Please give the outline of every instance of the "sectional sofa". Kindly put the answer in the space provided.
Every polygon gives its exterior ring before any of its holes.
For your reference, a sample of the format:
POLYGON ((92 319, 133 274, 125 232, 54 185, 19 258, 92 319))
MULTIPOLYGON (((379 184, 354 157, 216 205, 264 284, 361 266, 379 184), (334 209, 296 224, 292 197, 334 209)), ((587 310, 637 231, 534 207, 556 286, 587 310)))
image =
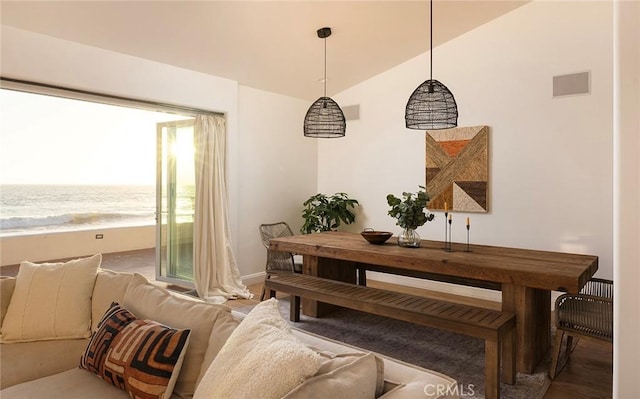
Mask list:
POLYGON ((334 398, 339 397, 388 399, 454 397, 456 381, 444 375, 292 328, 280 315, 275 298, 260 303, 247 315, 230 310, 227 306, 212 304, 156 286, 139 274, 118 273, 100 268, 101 255, 64 263, 44 264, 22 263, 17 276, 0 278, 0 395, 3 399, 24 398, 197 398, 334 398))

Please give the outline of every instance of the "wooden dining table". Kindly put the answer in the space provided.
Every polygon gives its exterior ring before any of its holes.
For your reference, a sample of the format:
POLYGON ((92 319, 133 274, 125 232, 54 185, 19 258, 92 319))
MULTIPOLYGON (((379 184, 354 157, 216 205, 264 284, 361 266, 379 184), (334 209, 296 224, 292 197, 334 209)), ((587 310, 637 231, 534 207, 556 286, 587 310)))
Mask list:
MULTIPOLYGON (((524 373, 533 373, 534 369, 550 347, 551 315, 551 290, 577 294, 598 269, 598 256, 481 245, 451 244, 451 250, 445 250, 444 242, 422 240, 420 248, 407 248, 398 246, 395 236, 382 245, 372 245, 357 233, 335 232, 324 232, 270 239, 270 249, 303 255, 303 273, 353 283, 365 284, 364 276, 367 271, 375 271, 502 291, 502 310, 516 314, 517 353, 517 370, 524 373)), ((303 312, 309 316, 320 317, 329 309, 325 304, 303 300, 303 312)))

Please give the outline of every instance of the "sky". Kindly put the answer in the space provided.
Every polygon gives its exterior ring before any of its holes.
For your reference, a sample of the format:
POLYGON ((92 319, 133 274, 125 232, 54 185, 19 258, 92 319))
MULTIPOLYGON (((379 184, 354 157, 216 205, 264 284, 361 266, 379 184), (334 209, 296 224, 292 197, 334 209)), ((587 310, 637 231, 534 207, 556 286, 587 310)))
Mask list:
POLYGON ((156 123, 175 120, 188 119, 178 115, 140 110, 48 96, 31 94, 2 89, 0 93, 0 184, 121 184, 154 185, 156 176, 156 123))

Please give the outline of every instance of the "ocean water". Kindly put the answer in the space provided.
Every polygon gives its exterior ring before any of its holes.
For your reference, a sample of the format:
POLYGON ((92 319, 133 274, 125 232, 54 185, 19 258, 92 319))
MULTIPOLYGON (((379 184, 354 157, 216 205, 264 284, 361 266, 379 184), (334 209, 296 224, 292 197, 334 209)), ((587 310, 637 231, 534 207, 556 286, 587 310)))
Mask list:
POLYGON ((114 227, 155 224, 156 198, 155 186, 66 185, 0 185, 0 236, 5 236, 49 232, 80 230, 103 227, 114 227))

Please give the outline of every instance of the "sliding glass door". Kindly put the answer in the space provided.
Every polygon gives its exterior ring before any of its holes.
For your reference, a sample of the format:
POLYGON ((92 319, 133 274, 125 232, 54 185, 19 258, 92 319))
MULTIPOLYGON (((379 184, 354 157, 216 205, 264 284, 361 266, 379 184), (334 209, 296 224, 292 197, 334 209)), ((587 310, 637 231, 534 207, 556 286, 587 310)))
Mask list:
POLYGON ((161 123, 157 124, 157 192, 156 279, 170 283, 193 287, 193 247, 195 202, 194 119, 161 123))

